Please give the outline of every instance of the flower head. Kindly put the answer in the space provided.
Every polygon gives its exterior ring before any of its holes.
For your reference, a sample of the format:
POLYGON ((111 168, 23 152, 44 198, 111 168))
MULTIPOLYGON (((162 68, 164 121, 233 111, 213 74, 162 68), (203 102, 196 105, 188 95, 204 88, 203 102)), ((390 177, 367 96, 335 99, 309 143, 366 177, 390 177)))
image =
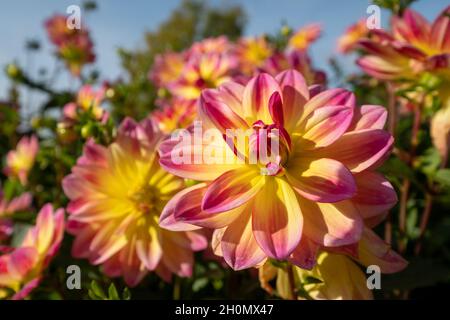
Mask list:
POLYGON ((51 204, 46 204, 38 214, 35 226, 28 230, 20 246, 13 248, 7 253, 0 256, 0 297, 8 296, 11 291, 13 294, 12 299, 22 299, 30 293, 39 283, 44 270, 58 250, 62 240, 64 231, 64 212, 61 208, 54 212, 51 204))
POLYGON ((325 247, 334 247, 357 243, 361 237, 364 219, 377 219, 397 202, 395 190, 384 177, 374 171, 388 155, 393 143, 393 137, 383 130, 387 112, 382 107, 368 105, 356 109, 354 94, 342 89, 320 91, 317 86, 308 89, 304 78, 296 71, 288 69, 275 77, 263 73, 251 79, 245 87, 235 82, 227 83, 217 89, 203 91, 200 101, 199 117, 205 128, 212 128, 218 132, 213 139, 199 139, 195 137, 180 142, 178 138, 167 140, 160 147, 161 165, 170 172, 181 177, 205 181, 188 189, 170 201, 160 219, 160 225, 170 229, 173 220, 214 229, 226 262, 235 269, 242 269, 260 264, 268 257, 280 260, 288 260, 302 267, 299 245, 301 239, 309 239, 325 247))
POLYGON ((66 64, 72 74, 76 76, 80 75, 82 67, 87 64, 91 63, 95 61, 95 55, 93 51, 93 43, 87 30, 84 26, 78 29, 74 28, 70 29, 67 24, 67 18, 63 15, 55 15, 45 21, 45 26, 49 37, 51 41, 57 48, 57 54, 66 64))
POLYGON ((193 252, 203 249, 206 245, 206 240, 201 234, 192 231, 184 232, 174 232, 161 229, 158 225, 159 215, 169 199, 184 187, 184 180, 165 172, 159 165, 156 149, 163 136, 152 121, 148 119, 139 124, 130 119, 125 119, 120 127, 116 141, 107 147, 88 141, 84 149, 83 155, 72 169, 72 173, 63 180, 63 188, 70 201, 67 210, 69 214, 68 230, 75 236, 72 252, 75 257, 88 258, 92 264, 101 265, 108 276, 123 276, 129 286, 136 286, 149 271, 154 271, 164 279, 169 281, 172 273, 182 276, 190 276, 192 272, 193 252))
POLYGON ((82 86, 78 92, 76 102, 72 102, 65 105, 63 110, 63 114, 66 120, 76 120, 78 116, 77 113, 78 111, 83 112, 90 112, 95 120, 101 120, 105 116, 106 112, 101 106, 102 103, 105 98, 105 92, 107 88, 103 87, 96 91, 89 85, 82 86))
POLYGON ((338 43, 337 48, 339 52, 344 53, 348 53, 355 48, 359 40, 368 36, 369 30, 366 25, 366 19, 362 19, 357 22, 346 29, 345 33, 338 39, 338 43))
POLYGON ((288 44, 288 48, 292 50, 304 51, 315 41, 320 37, 321 33, 321 26, 318 24, 311 24, 301 28, 293 34, 289 40, 288 44))
POLYGON ((262 67, 265 63, 268 58, 274 53, 274 49, 268 42, 264 36, 259 37, 253 37, 243 38, 239 40, 236 46, 236 54, 238 58, 239 62, 239 68, 244 74, 248 75, 252 75, 257 69, 262 67))
POLYGON ((197 100, 191 100, 175 98, 170 101, 165 101, 162 106, 160 110, 155 110, 151 115, 152 119, 157 123, 161 131, 168 134, 176 129, 181 128, 186 128, 192 124, 195 119, 197 115, 197 100))
POLYGON ((381 30, 373 30, 371 39, 364 39, 359 41, 359 46, 369 54, 360 58, 357 63, 364 71, 373 76, 380 79, 396 80, 401 79, 414 79, 419 74, 425 71, 448 68, 450 58, 450 19, 449 15, 450 11, 450 7, 447 7, 437 18, 431 25, 423 16, 411 9, 406 9, 402 17, 393 16, 392 23, 392 34, 381 30))
POLYGON ((35 161, 36 156, 39 148, 37 136, 33 135, 29 137, 25 136, 21 138, 17 145, 15 150, 9 151, 7 155, 7 161, 6 166, 4 170, 5 174, 12 177, 17 177, 23 185, 26 185, 28 181, 28 175, 35 161))

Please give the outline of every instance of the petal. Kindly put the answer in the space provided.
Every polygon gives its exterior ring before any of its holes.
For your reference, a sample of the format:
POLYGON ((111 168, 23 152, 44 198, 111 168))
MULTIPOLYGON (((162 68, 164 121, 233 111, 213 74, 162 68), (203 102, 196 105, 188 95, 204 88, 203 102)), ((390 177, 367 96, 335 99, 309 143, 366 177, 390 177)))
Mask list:
POLYGON ((281 127, 284 127, 283 105, 280 94, 278 92, 274 92, 269 101, 269 111, 273 120, 273 122, 281 127))
MULTIPOLYGON (((183 224, 188 225, 192 225, 215 229, 224 227, 230 224, 238 217, 245 207, 244 205, 230 211, 215 213, 206 212, 202 210, 201 205, 206 193, 207 187, 205 186, 197 187, 196 186, 189 188, 189 192, 185 193, 177 199, 175 204, 173 218, 177 223, 177 225, 183 224)), ((177 231, 179 230, 173 229, 173 224, 171 230, 177 231)))
POLYGON ((250 208, 248 206, 246 211, 241 215, 230 225, 226 228, 220 240, 222 252, 224 259, 229 266, 235 270, 240 270, 252 267, 262 262, 267 257, 261 249, 255 239, 252 230, 252 225, 250 208))
POLYGON ((247 123, 238 114, 234 112, 230 106, 221 101, 219 97, 217 97, 219 91, 211 89, 203 91, 200 98, 200 107, 202 114, 207 117, 215 126, 218 129, 223 133, 230 129, 247 129, 248 127, 247 123))
POLYGON ((307 149, 324 147, 329 145, 341 137, 348 128, 351 123, 353 115, 353 108, 345 106, 326 106, 314 110, 307 119, 304 120, 302 127, 300 130, 304 132, 301 138, 301 149, 307 149))
POLYGON ((309 239, 303 235, 298 245, 294 250, 290 256, 289 255, 288 261, 299 267, 303 269, 311 270, 316 264, 316 261, 319 248, 319 245, 309 239))
POLYGON ((364 105, 359 108, 355 108, 355 116, 350 131, 356 131, 366 129, 383 129, 385 125, 387 118, 387 111, 384 107, 375 105, 364 105))
POLYGON ((213 141, 207 141, 207 139, 197 138, 186 131, 186 135, 172 138, 164 141, 160 146, 160 164, 164 169, 173 174, 184 178, 202 181, 212 181, 224 173, 230 170, 235 169, 241 166, 240 161, 223 139, 213 139, 213 141), (213 150, 215 158, 209 160, 209 153, 204 150, 213 150))
POLYGON ((281 94, 281 90, 277 82, 271 75, 265 73, 261 73, 250 80, 246 86, 243 95, 243 108, 245 120, 249 123, 253 123, 258 120, 261 120, 265 123, 271 123, 271 118, 269 112, 269 100, 273 93, 277 92, 281 94))
POLYGON ((338 88, 324 91, 319 93, 314 96, 305 104, 304 108, 304 112, 302 116, 303 120, 307 118, 313 111, 319 108, 326 106, 342 106, 355 107, 355 97, 353 93, 347 90, 338 88))
POLYGON ((313 241, 322 245, 331 247, 347 245, 357 242, 361 237, 363 229, 363 222, 356 207, 349 201, 343 201, 336 203, 315 203, 306 199, 299 198, 299 201, 304 220, 304 234, 313 241))
POLYGON ((359 247, 359 260, 364 266, 375 265, 380 266, 382 273, 393 273, 401 271, 407 266, 408 262, 390 248, 391 247, 378 237, 372 230, 365 228, 359 247))
MULTIPOLYGON (((188 201, 190 202, 192 207, 197 207, 200 212, 201 210, 201 202, 202 198, 192 197, 192 192, 206 187, 206 183, 201 183, 185 189, 179 192, 173 197, 169 201, 165 206, 160 216, 159 220, 159 224, 162 228, 173 231, 186 231, 195 230, 199 227, 177 220, 175 214, 181 211, 183 212, 187 209, 176 208, 182 199, 189 199, 188 201)), ((183 216, 183 213, 179 213, 179 216, 183 216)))
POLYGON ((450 6, 443 10, 443 11, 440 15, 435 21, 432 26, 431 32, 430 39, 432 45, 437 51, 442 52, 450 52, 450 16, 449 18, 450 10, 450 6))
POLYGON ((391 149, 393 147, 394 139, 388 132, 377 129, 368 129, 365 130, 349 132, 342 135, 341 138, 331 145, 320 150, 315 150, 311 152, 311 156, 318 157, 329 157, 338 160, 353 172, 359 172, 377 167, 388 156, 391 149))
POLYGON ((244 168, 228 171, 219 177, 210 184, 203 199, 202 207, 204 211, 211 213, 224 212, 241 206, 253 198, 258 192, 264 184, 264 177, 260 175, 259 169, 251 168, 244 167, 244 168))
POLYGON ((357 184, 357 191, 355 195, 351 200, 358 209, 362 217, 365 219, 371 218, 377 215, 384 213, 393 207, 398 201, 396 193, 392 185, 380 174, 375 172, 367 171, 362 173, 361 173, 354 176, 357 184))
POLYGON ((253 233, 258 243, 265 253, 269 256, 276 259, 282 260, 289 256, 297 246, 301 238, 303 222, 301 211, 294 191, 285 180, 277 178, 268 178, 264 186, 254 199, 252 215, 253 233))
POLYGON ((335 202, 350 198, 356 193, 356 185, 353 177, 350 171, 341 163, 335 160, 324 158, 320 159, 304 158, 300 158, 286 169, 286 176, 289 181, 297 192, 304 197, 313 201, 328 202, 335 202))
POLYGON ((282 92, 283 108, 282 110, 283 114, 285 128, 289 131, 293 129, 303 113, 303 106, 309 98, 309 90, 303 77, 300 73, 295 70, 286 70, 276 76, 276 79, 279 83, 282 92))

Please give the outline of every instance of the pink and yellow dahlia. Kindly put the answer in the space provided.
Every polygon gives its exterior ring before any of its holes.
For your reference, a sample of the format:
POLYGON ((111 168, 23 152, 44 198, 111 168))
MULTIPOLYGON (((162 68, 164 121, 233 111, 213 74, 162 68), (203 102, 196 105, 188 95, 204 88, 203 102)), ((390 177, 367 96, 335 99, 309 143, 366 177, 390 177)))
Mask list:
POLYGON ((369 54, 360 58, 357 62, 362 69, 369 74, 377 78, 390 80, 407 79, 414 79, 419 74, 425 71, 435 71, 443 68, 448 70, 450 63, 450 7, 447 7, 437 18, 431 25, 422 15, 410 9, 405 10, 402 17, 394 16, 392 19, 392 32, 390 33, 380 30, 373 30, 371 39, 364 39, 359 41, 359 45, 369 54))
POLYGON ((65 105, 63 110, 63 114, 66 120, 76 120, 78 117, 78 112, 87 113, 85 112, 90 112, 95 120, 100 120, 106 115, 106 111, 101 107, 101 105, 105 98, 106 87, 104 86, 98 90, 94 90, 91 85, 85 85, 80 88, 77 95, 76 102, 72 102, 65 105))
POLYGON ((301 267, 309 267, 311 259, 310 250, 303 250, 301 244, 311 241, 325 247, 335 247, 357 243, 361 238, 365 221, 378 220, 398 201, 394 189, 384 177, 374 171, 388 155, 393 143, 393 137, 382 129, 386 120, 386 111, 383 107, 367 105, 357 109, 354 94, 343 89, 321 91, 317 85, 309 89, 302 75, 294 70, 287 70, 274 77, 263 73, 251 79, 245 87, 235 82, 227 83, 217 89, 203 91, 200 101, 199 117, 205 129, 211 128, 219 133, 201 140, 193 133, 186 132, 164 142, 160 148, 161 166, 174 175, 203 182, 181 192, 168 203, 160 219, 160 226, 171 229, 175 221, 215 229, 215 234, 226 262, 237 270, 261 264, 268 257, 280 260, 287 260, 301 267), (273 153, 269 149, 273 142, 279 146, 273 153), (243 132, 247 135, 234 135, 243 132))
POLYGON ((274 48, 270 45, 265 36, 261 36, 259 37, 253 37, 243 38, 238 41, 235 51, 239 62, 239 67, 240 71, 247 75, 251 76, 256 71, 260 68, 263 67, 267 59, 272 56, 274 52, 274 48))
POLYGON ((176 129, 189 127, 195 119, 197 115, 197 100, 190 100, 174 98, 169 101, 165 101, 162 106, 160 110, 156 110, 152 112, 151 117, 157 124, 160 130, 165 133, 169 134, 176 129))
POLYGON ((339 52, 344 54, 348 53, 353 50, 358 43, 359 40, 368 36, 369 30, 366 24, 366 19, 362 19, 354 24, 348 27, 343 35, 338 39, 337 48, 339 52))
POLYGON ((184 67, 180 78, 168 85, 169 91, 176 97, 187 99, 197 99, 203 89, 211 88, 215 88, 225 82, 230 80, 235 70, 237 61, 234 56, 226 54, 216 53, 212 52, 201 55, 193 55, 187 62, 184 67))
POLYGON ((64 212, 61 208, 53 212, 52 204, 46 204, 38 214, 35 226, 28 230, 20 246, 15 248, 11 248, 4 254, 0 256, 0 298, 6 298, 12 296, 12 299, 23 299, 38 285, 42 277, 43 272, 59 249, 63 237, 64 229, 64 212))
POLYGON ((186 53, 181 53, 168 52, 156 56, 154 64, 152 68, 149 73, 149 79, 155 83, 159 87, 165 87, 171 83, 177 80, 181 75, 186 59, 186 53))
POLYGON ((320 37, 321 33, 321 26, 318 24, 310 24, 299 29, 291 36, 288 42, 288 46, 287 46, 289 50, 301 51, 305 51, 310 45, 320 37))
POLYGON ((165 280, 169 281, 172 273, 182 276, 192 275, 193 251, 203 250, 207 245, 206 240, 201 234, 193 231, 183 232, 174 232, 162 229, 158 225, 159 216, 166 203, 179 191, 184 188, 184 180, 164 171, 159 164, 159 158, 156 149, 163 136, 152 121, 148 119, 139 124, 127 118, 120 126, 116 141, 107 147, 96 144, 91 140, 86 143, 83 154, 72 169, 72 173, 63 180, 63 188, 70 201, 67 210, 69 214, 68 231, 75 236, 72 252, 75 257, 88 258, 93 265, 102 265, 104 273, 112 277, 123 276, 129 286, 136 286, 149 271, 154 271, 165 280))
POLYGON ((6 166, 4 169, 4 173, 8 176, 18 178, 23 185, 26 185, 28 181, 28 175, 30 171, 34 164, 35 160, 39 147, 37 136, 33 135, 29 137, 25 136, 21 138, 17 145, 15 150, 9 151, 7 155, 6 166))
POLYGON ((365 267, 372 266, 378 266, 381 272, 387 274, 394 273, 402 270, 407 266, 407 262, 370 230, 366 228, 360 241, 354 249, 340 252, 326 251, 316 251, 317 262, 311 270, 307 270, 294 266, 289 265, 282 267, 276 267, 268 261, 259 270, 259 275, 261 286, 272 295, 275 289, 277 294, 284 299, 291 299, 296 298, 300 299, 355 300, 366 300, 373 299, 372 291, 368 289, 366 275, 358 264, 365 267), (297 297, 293 297, 287 268, 293 268, 294 284, 296 288, 303 288, 303 293, 295 289, 297 297), (276 289, 271 287, 269 282, 276 278, 276 289))
POLYGON ((87 64, 91 63, 95 61, 95 55, 93 51, 93 44, 88 31, 83 25, 80 29, 69 29, 67 25, 67 18, 63 15, 55 15, 45 21, 45 26, 50 40, 57 48, 57 54, 66 64, 69 70, 73 75, 78 76, 80 75, 82 67, 87 64))

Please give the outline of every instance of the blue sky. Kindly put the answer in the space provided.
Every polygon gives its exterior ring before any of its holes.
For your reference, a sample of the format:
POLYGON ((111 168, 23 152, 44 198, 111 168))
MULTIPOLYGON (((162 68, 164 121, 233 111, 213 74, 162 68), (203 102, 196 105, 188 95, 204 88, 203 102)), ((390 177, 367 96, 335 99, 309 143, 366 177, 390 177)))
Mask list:
MULTIPOLYGON (((211 5, 232 4, 240 4, 248 14, 248 23, 245 32, 247 36, 276 31, 283 21, 295 28, 311 22, 321 22, 325 35, 313 46, 312 55, 316 66, 324 68, 328 60, 335 52, 335 42, 337 37, 342 34, 347 26, 366 14, 366 9, 370 1, 366 0, 341 0, 337 1, 323 0, 210 0, 211 5)), ((132 1, 118 0, 98 0, 99 10, 87 16, 86 21, 92 32, 96 47, 97 59, 96 67, 100 70, 102 78, 114 79, 122 75, 116 52, 118 47, 133 48, 141 46, 144 32, 155 28, 170 15, 171 12, 182 0, 136 0, 132 1)), ((43 66, 51 69, 53 60, 49 57, 52 50, 42 26, 45 18, 57 12, 64 13, 69 5, 81 3, 75 0, 7 0, 2 3, 0 14, 0 63, 1 69, 7 62, 18 61, 22 66, 29 62, 34 73, 43 66), (35 38, 42 41, 43 49, 29 61, 23 49, 26 40, 35 38)), ((429 19, 433 19, 448 4, 448 0, 422 0, 412 6, 429 19)), ((8 85, 3 71, 0 76, 0 98, 4 97, 8 85)), ((340 58, 348 70, 353 68, 351 57, 340 58)), ((387 12, 382 12, 383 27, 387 27, 387 12)), ((67 77, 57 78, 64 86, 68 85, 67 77)))

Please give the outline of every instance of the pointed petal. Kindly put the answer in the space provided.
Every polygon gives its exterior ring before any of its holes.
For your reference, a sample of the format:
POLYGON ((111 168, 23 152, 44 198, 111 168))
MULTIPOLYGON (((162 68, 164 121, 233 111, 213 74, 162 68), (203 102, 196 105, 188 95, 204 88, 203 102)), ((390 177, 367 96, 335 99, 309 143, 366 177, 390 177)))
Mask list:
POLYGON ((277 178, 268 178, 265 185, 257 195, 253 203, 252 219, 253 223, 253 233, 258 243, 265 253, 270 257, 281 260, 289 256, 297 246, 301 237, 303 222, 301 211, 294 191, 285 180, 277 178))
POLYGON ((342 136, 347 130, 351 123, 353 115, 353 108, 345 106, 326 106, 314 110, 307 119, 304 120, 301 130, 303 132, 301 143, 301 149, 308 149, 325 147, 331 144, 342 136))
POLYGON ((304 235, 303 235, 298 245, 294 250, 290 256, 289 255, 288 261, 299 267, 303 269, 311 270, 315 266, 318 252, 319 248, 319 245, 309 239, 304 235))
POLYGON ((366 172, 361 173, 354 176, 356 181, 357 191, 355 195, 351 200, 358 209, 364 220, 386 212, 390 209, 397 203, 398 199, 395 191, 391 184, 381 175, 381 174, 367 170, 366 172))
POLYGON ((289 166, 286 171, 286 176, 288 180, 297 192, 304 197, 313 201, 328 202, 335 202, 350 198, 356 193, 356 185, 353 177, 350 171, 341 163, 335 160, 324 158, 320 159, 304 158, 299 158, 294 164, 289 166))
POLYGON ((364 266, 375 265, 380 266, 382 273, 394 273, 403 270, 407 266, 408 262, 390 248, 390 246, 377 236, 372 230, 365 228, 359 247, 359 260, 364 266))
POLYGON ((304 220, 304 233, 308 238, 317 243, 327 246, 333 247, 351 244, 359 241, 363 230, 363 222, 358 211, 352 203, 348 200, 335 203, 316 203, 300 198, 299 201, 304 220))
POLYGON ((361 172, 368 169, 372 169, 378 166, 389 154, 393 146, 394 140, 392 136, 388 132, 377 129, 369 129, 365 130, 349 132, 342 135, 341 138, 331 145, 323 149, 311 152, 311 156, 322 158, 330 157, 339 161, 353 172, 361 172))
POLYGON ((385 107, 374 105, 364 105, 359 108, 355 108, 355 114, 351 128, 349 131, 356 131, 366 129, 383 129, 385 125, 387 118, 387 111, 385 107))
POLYGON ((264 184, 264 178, 256 168, 249 168, 245 167, 243 168, 229 171, 220 176, 210 184, 203 199, 202 207, 204 211, 211 213, 224 212, 241 206, 251 200, 258 192, 264 184))
POLYGON ((252 267, 263 261, 266 257, 265 253, 261 249, 253 236, 251 216, 250 208, 248 207, 246 212, 241 215, 231 224, 225 230, 220 241, 223 256, 228 265, 235 270, 240 270, 252 267))
POLYGON ((252 123, 258 120, 261 120, 265 123, 270 123, 271 119, 269 111, 269 100, 273 93, 277 92, 281 94, 281 90, 277 82, 271 75, 265 73, 261 73, 250 80, 245 88, 243 96, 243 104, 244 116, 248 123, 252 123))

